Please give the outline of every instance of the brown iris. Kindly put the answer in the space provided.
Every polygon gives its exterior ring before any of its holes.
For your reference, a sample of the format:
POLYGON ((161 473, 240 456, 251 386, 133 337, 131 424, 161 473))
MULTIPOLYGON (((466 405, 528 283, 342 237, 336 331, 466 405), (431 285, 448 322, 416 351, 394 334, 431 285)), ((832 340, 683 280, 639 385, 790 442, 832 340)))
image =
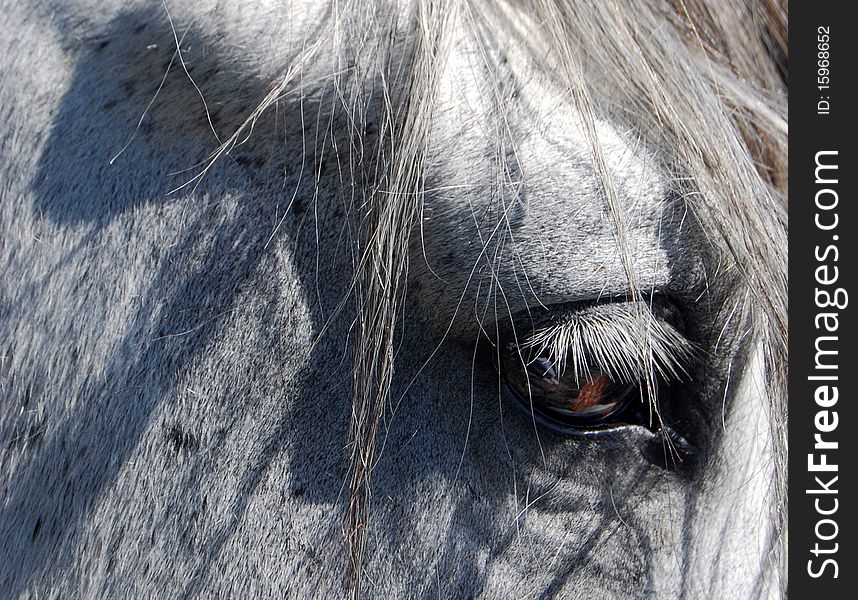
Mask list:
POLYGON ((507 387, 526 410, 555 428, 593 429, 619 422, 615 419, 638 397, 638 384, 616 382, 595 367, 590 367, 588 374, 576 373, 572 368, 558 367, 552 360, 543 355, 530 356, 513 344, 509 344, 501 355, 501 368, 507 387))

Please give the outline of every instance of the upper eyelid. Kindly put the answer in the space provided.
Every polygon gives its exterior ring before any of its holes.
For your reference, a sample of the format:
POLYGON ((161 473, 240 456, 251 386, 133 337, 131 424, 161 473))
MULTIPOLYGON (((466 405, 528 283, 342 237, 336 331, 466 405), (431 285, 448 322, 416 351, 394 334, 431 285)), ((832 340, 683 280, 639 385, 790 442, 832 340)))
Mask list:
POLYGON ((557 318, 556 313, 547 325, 534 327, 528 335, 519 338, 521 348, 531 348, 539 354, 547 353, 557 365, 571 365, 576 377, 588 376, 591 364, 614 379, 629 382, 646 380, 651 374, 666 379, 683 379, 687 374, 687 366, 696 353, 696 347, 672 322, 677 313, 659 309, 654 304, 638 302, 623 302, 588 306, 557 318))

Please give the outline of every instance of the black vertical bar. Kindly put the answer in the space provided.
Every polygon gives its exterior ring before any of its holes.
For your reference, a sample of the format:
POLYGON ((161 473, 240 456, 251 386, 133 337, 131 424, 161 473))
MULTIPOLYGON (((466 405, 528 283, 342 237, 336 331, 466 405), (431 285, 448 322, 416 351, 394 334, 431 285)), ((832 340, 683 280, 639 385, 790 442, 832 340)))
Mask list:
POLYGON ((789 593, 792 598, 826 599, 858 598, 858 569, 855 524, 856 457, 858 434, 856 382, 856 331, 850 292, 858 293, 854 285, 858 225, 856 211, 855 112, 858 108, 855 83, 858 40, 858 21, 850 15, 850 2, 797 0, 789 3, 789 209, 790 213, 789 272, 790 281, 789 360, 789 593))

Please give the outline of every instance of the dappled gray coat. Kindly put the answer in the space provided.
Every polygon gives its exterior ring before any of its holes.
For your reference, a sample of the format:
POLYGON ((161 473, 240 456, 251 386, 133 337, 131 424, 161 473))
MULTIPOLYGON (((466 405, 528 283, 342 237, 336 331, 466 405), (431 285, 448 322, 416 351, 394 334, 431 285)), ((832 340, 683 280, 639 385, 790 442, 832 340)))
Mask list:
POLYGON ((490 2, 486 0, 278 1, 252 3, 49 0, 4 3, 0 12, 0 578, 1 598, 304 598, 373 597, 751 598, 783 595, 786 228, 785 9, 776 2, 490 2))

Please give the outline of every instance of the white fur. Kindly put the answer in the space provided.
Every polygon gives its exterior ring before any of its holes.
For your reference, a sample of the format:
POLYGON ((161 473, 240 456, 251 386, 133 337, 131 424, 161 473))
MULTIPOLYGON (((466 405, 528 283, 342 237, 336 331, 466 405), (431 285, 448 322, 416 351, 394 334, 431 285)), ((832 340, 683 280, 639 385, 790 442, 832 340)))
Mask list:
MULTIPOLYGON (((549 21, 518 17, 514 6, 462 1, 437 30, 439 42, 412 64, 436 69, 413 80, 437 82, 437 94, 415 109, 407 103, 408 51, 422 36, 414 24, 436 22, 406 1, 374 6, 292 0, 234 4, 197 0, 155 3, 81 2, 4 3, 0 12, 0 457, 0 597, 341 597, 355 590, 347 528, 356 389, 363 383, 352 363, 368 345, 354 293, 379 294, 372 272, 404 263, 391 280, 409 288, 390 312, 390 393, 381 397, 360 588, 368 597, 741 597, 782 595, 769 555, 773 540, 777 472, 764 385, 770 339, 731 312, 733 293, 757 276, 719 240, 704 208, 690 209, 671 149, 660 145, 646 114, 636 130, 619 108, 589 117, 553 41, 549 21), (660 468, 641 454, 653 435, 638 426, 596 439, 565 438, 539 430, 501 398, 494 369, 474 359, 475 343, 492 339, 509 319, 583 302, 632 299, 660 293, 682 306, 688 332, 704 356, 677 400, 701 454, 690 473, 660 468), (390 202, 401 202, 415 172, 421 193, 405 256, 361 262, 373 250, 363 228, 390 202), (401 182, 387 171, 401 157, 383 145, 399 131, 417 131, 420 140, 395 140, 410 153, 401 182), (403 105, 424 121, 391 132, 383 121, 403 105)), ((735 159, 760 199, 769 193, 747 162, 735 159)), ((682 145, 692 170, 703 161, 690 153, 692 131, 682 145)), ((701 114, 708 126, 727 118, 714 109, 701 114)), ((768 270, 783 271, 774 250, 768 270)), ((780 218, 761 215, 748 228, 780 218)))

